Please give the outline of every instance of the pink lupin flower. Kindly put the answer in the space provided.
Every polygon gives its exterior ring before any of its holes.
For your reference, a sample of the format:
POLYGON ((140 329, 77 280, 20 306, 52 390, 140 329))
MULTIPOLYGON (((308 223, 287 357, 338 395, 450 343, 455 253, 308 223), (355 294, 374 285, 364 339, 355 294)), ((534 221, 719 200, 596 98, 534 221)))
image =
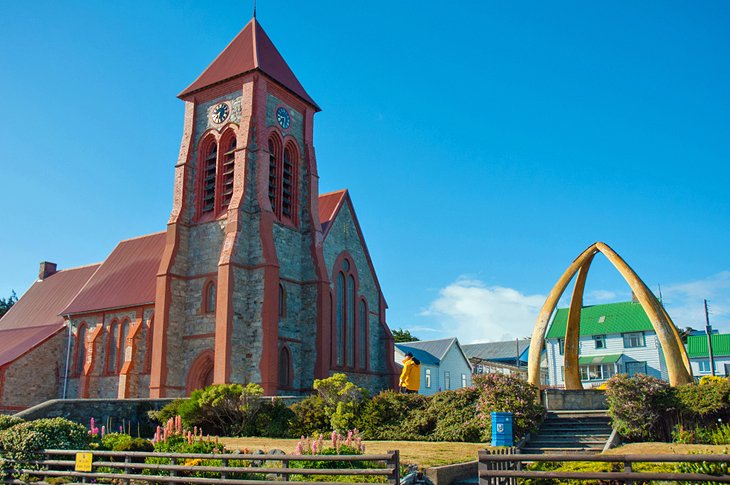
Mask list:
POLYGON ((337 440, 338 436, 337 432, 333 430, 332 433, 331 437, 332 447, 336 447, 337 445, 337 440))
POLYGON ((294 454, 297 455, 302 455, 302 442, 300 441, 298 441, 296 446, 294 454))
POLYGON ((347 438, 345 442, 345 445, 349 446, 347 447, 351 446, 352 442, 352 438, 353 434, 352 431, 348 431, 347 438))
POLYGON ((123 433, 123 427, 121 424, 119 427, 119 432, 122 433, 123 433))
POLYGON ((106 433, 106 429, 104 425, 102 425, 101 430, 101 435, 102 439, 104 437, 106 433))

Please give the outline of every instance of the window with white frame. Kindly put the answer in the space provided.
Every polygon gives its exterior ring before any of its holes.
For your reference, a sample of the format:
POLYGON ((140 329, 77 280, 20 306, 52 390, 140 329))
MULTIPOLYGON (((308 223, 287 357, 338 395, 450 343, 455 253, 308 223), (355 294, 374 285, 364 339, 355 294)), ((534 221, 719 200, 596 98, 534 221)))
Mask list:
POLYGON ((565 343, 564 339, 558 339, 559 354, 562 355, 564 354, 564 343, 565 343))
POLYGON ((445 390, 449 390, 450 388, 450 373, 449 371, 445 371, 444 374, 444 388, 445 390))
POLYGON ((580 372, 581 380, 584 381, 607 380, 615 374, 614 364, 592 364, 590 365, 584 365, 580 366, 580 372))
POLYGON ((704 373, 709 373, 710 371, 710 364, 709 359, 707 360, 702 360, 698 361, 699 368, 699 372, 704 373))
POLYGON ((466 374, 462 373, 461 376, 461 386, 462 388, 467 387, 467 385, 466 374))
POLYGON ((427 388, 431 388, 431 369, 425 369, 425 387, 427 388))
POLYGON ((627 333, 623 334, 624 348, 628 348, 643 347, 645 346, 645 339, 644 332, 633 332, 631 333, 627 333))
POLYGON ((596 335, 593 337, 595 345, 595 349, 605 349, 606 347, 606 335, 596 335))

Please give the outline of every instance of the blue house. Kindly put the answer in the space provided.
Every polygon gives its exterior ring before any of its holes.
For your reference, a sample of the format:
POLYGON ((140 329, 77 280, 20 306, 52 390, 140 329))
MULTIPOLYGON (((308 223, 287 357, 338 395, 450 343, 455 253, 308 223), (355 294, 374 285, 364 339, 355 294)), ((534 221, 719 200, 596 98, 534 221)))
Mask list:
POLYGON ((443 390, 451 390, 471 386, 472 366, 456 338, 427 341, 419 341, 395 344, 395 363, 401 364, 407 352, 411 352, 421 363, 421 370, 419 394, 430 395, 443 390))

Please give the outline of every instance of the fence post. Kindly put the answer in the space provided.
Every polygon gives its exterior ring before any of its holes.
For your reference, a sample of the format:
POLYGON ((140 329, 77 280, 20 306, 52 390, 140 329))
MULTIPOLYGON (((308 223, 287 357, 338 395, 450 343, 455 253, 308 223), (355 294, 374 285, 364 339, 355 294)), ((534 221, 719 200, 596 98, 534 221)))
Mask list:
MULTIPOLYGON (((130 469, 128 466, 131 460, 129 454, 125 454, 125 458, 124 461, 126 466, 124 468, 124 474, 130 474, 130 469)), ((124 482, 125 485, 130 485, 130 479, 125 479, 124 482)), ((136 468, 135 471, 137 470, 136 468)))
MULTIPOLYGON (((282 468, 288 469, 289 467, 289 461, 287 460, 283 460, 282 463, 282 468)), ((283 474, 283 480, 285 481, 289 481, 289 479, 290 475, 287 473, 285 474, 283 474)))
MULTIPOLYGON (((632 463, 629 461, 625 461, 624 464, 624 472, 627 473, 633 473, 632 467, 632 463)), ((633 485, 634 481, 628 480, 625 483, 628 485, 633 485)))
MULTIPOLYGON (((177 471, 173 469, 171 469, 169 475, 173 477, 176 476, 177 476, 177 471)), ((170 458, 169 461, 170 461, 170 465, 175 465, 176 463, 176 462, 175 458, 170 458)))
POLYGON ((396 485, 400 485, 400 471, 399 450, 392 450, 387 452, 392 456, 389 460, 393 465, 393 473, 392 477, 387 482, 396 485))
POLYGON ((478 450, 478 477, 480 485, 487 485, 489 482, 487 478, 482 478, 479 473, 482 471, 488 470, 487 463, 483 459, 484 456, 488 454, 486 450, 478 450))
MULTIPOLYGON (((222 458, 221 461, 221 465, 223 468, 227 468, 229 462, 227 458, 222 458)), ((227 471, 222 471, 221 474, 221 479, 223 480, 228 478, 228 474, 227 471)))

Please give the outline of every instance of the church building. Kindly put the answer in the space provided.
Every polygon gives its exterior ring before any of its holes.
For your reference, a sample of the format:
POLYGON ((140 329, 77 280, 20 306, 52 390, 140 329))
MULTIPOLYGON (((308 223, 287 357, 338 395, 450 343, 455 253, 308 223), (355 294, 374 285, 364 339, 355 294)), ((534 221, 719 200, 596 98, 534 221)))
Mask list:
POLYGON ((344 190, 319 195, 317 166, 313 144, 313 118, 319 110, 254 17, 190 86, 178 96, 185 104, 183 136, 175 173, 172 211, 165 231, 121 241, 102 263, 58 271, 54 263, 41 263, 39 278, 0 321, 0 411, 16 411, 53 398, 179 397, 212 383, 260 383, 268 395, 301 395, 311 392, 313 380, 339 372, 372 391, 393 387, 396 377, 393 337, 385 321, 386 304, 348 192, 344 190))

